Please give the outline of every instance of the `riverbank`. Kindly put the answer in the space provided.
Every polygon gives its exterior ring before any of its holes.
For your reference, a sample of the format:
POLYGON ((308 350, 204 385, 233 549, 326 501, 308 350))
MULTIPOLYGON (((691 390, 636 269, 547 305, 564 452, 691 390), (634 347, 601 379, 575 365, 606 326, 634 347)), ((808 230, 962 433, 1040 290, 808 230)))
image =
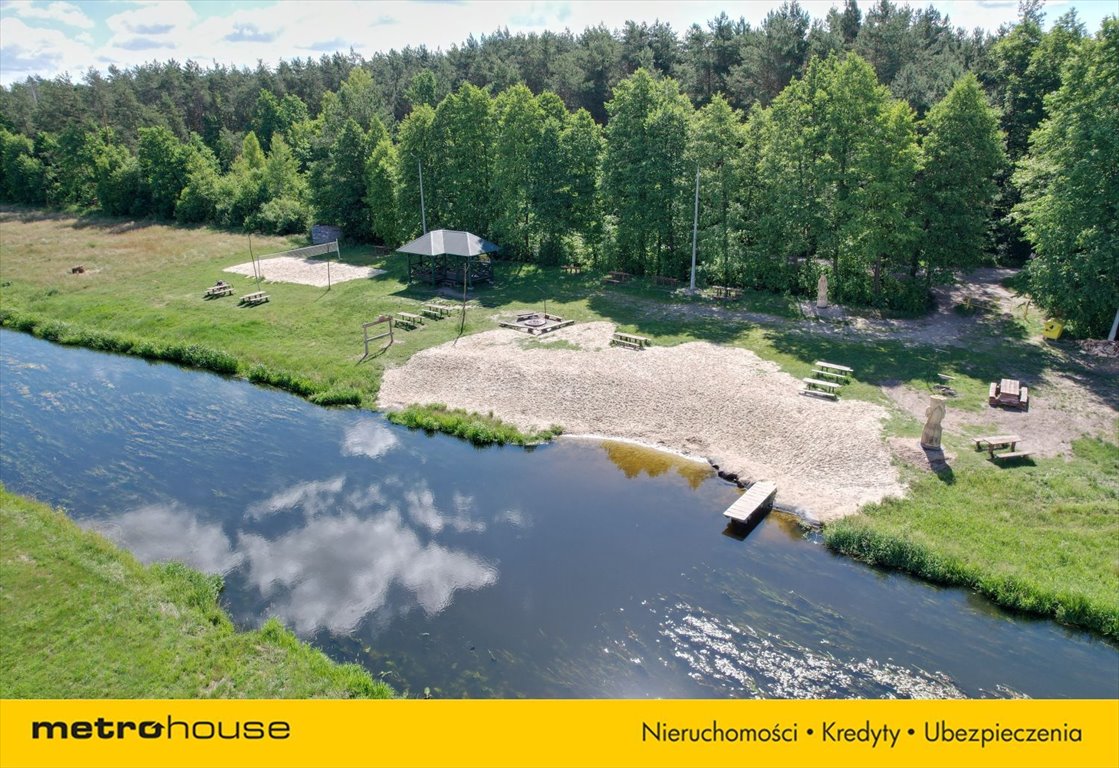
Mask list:
MULTIPOLYGON (((251 308, 236 307, 235 299, 202 300, 202 290, 222 275, 247 292, 253 282, 221 271, 249 259, 246 239, 230 233, 0 209, 4 237, 0 245, 0 323, 55 341, 170 360, 281 387, 319 403, 374 407, 384 371, 402 369, 420 352, 455 343, 469 348, 472 335, 497 329, 497 318, 547 304, 548 312, 578 321, 577 329, 601 322, 654 339, 654 349, 643 352, 615 351, 628 360, 701 342, 720 356, 752 352, 779 377, 795 379, 810 375, 818 358, 854 366, 857 380, 844 387, 842 403, 815 403, 832 411, 874 405, 885 410, 869 424, 822 419, 820 439, 829 444, 845 440, 848 428, 875 431, 874 465, 898 464, 908 496, 858 520, 882 536, 945 558, 966 555, 971 569, 919 569, 914 558, 893 557, 890 564, 933 578, 957 578, 953 583, 977 585, 979 572, 995 579, 1007 571, 1039 584, 1051 598, 1028 601, 1032 610, 1071 621, 1081 613, 1068 608, 1117 578, 1114 562, 1092 556, 1082 562, 1075 529, 1060 514, 1036 531, 1036 545, 1065 557, 1023 563, 1017 549, 1022 523, 1014 505, 1033 510, 1028 497, 1007 499, 1005 485, 1060 500, 1069 477, 1105 488, 1093 463, 1063 463, 1080 434, 1114 436, 1119 404, 1115 370, 1066 348, 1036 343, 1036 316, 1027 319, 1028 307, 948 314, 952 333, 940 348, 931 343, 943 326, 920 320, 910 334, 901 320, 863 333, 858 322, 837 324, 794 317, 781 297, 752 294, 734 309, 673 297, 644 282, 605 288, 595 274, 572 275, 528 265, 499 264, 499 284, 481 292, 464 319, 432 321, 418 331, 398 331, 393 345, 364 359, 359 323, 382 314, 417 310, 432 292, 406 284, 404 259, 378 256, 369 248, 344 249, 344 262, 385 270, 373 278, 323 288, 268 282, 272 302, 251 308), (985 398, 988 382, 1009 375, 1031 382, 1033 404, 1015 429, 1031 440, 1031 415, 1050 409, 1043 426, 1068 432, 1024 465, 999 468, 970 450, 970 436, 1004 432, 1001 413, 991 417, 985 398), (933 481, 928 469, 905 467, 906 458, 884 448, 891 438, 916 442, 923 404, 943 373, 958 393, 945 422, 945 446, 957 456, 950 479, 933 481), (966 525, 919 531, 908 519, 938 505, 964 521, 979 514, 1004 545, 996 553, 986 549, 966 525), (1034 388, 1058 373, 1060 386, 1034 388), (85 274, 69 274, 74 262, 84 262, 85 274), (944 493, 955 483, 968 494, 944 493), (1093 396, 1070 398, 1073 387, 1093 396)), ((545 356, 540 376, 567 360, 560 378, 577 380, 584 351, 519 335, 514 352, 526 359, 545 356)), ((516 398, 516 387, 533 383, 511 378, 511 366, 475 408, 500 419, 515 415, 495 407, 498 397, 516 398)), ((725 452, 700 419, 676 448, 721 459, 725 452)), ((751 406, 745 389, 725 398, 725 438, 735 439, 733 417, 772 415, 751 406)), ((1102 508, 1089 529, 1106 546, 1119 546, 1115 520, 1106 509, 1115 494, 1101 489, 1102 508)), ((628 435, 629 402, 613 402, 612 429, 553 421, 565 430, 628 435)), ((447 422, 462 434, 504 434, 487 415, 472 421, 459 415, 447 422)), ((676 406, 661 413, 647 411, 652 428, 672 428, 676 406)), ((708 374, 706 360, 697 357, 685 371, 698 383, 708 374)), ((656 371, 629 382, 638 392, 655 389, 656 371)), ((1009 607, 1024 606, 1010 591, 994 590, 991 595, 1009 607)), ((256 253, 295 243, 253 238, 256 253)), ((743 464, 746 478, 760 479, 762 472, 743 464)), ((1104 601, 1102 610, 1119 616, 1119 606, 1104 601)), ((845 512, 861 503, 845 499, 845 512)), ((557 403, 568 393, 551 394, 557 403)))
POLYGON ((256 631, 237 632, 217 601, 221 580, 173 563, 146 567, 96 533, 82 530, 60 511, 0 488, 0 597, 3 619, 0 623, 0 698, 385 698, 393 695, 390 688, 356 665, 338 665, 300 640, 273 619, 256 631))

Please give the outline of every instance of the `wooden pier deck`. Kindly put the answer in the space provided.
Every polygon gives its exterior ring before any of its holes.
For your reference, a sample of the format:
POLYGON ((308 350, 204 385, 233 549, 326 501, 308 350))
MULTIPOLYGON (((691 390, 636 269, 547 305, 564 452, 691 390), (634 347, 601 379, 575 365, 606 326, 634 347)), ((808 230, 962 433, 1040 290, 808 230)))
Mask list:
POLYGON ((724 512, 724 516, 740 523, 750 523, 755 518, 759 520, 767 513, 771 506, 771 501, 777 490, 776 483, 769 481, 759 481, 751 486, 743 495, 724 512))

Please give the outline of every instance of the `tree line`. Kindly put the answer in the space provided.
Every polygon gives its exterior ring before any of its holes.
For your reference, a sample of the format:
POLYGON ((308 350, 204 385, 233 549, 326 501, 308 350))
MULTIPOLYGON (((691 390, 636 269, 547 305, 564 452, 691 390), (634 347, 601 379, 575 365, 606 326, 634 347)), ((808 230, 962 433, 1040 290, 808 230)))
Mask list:
MULTIPOLYGON (((666 25, 628 25, 617 34, 587 29, 581 36, 496 34, 437 55, 409 49, 364 60, 337 56, 252 72, 152 64, 103 79, 92 71, 81 84, 30 80, 0 91, 0 195, 11 201, 100 209, 113 215, 154 216, 276 233, 304 232, 312 219, 342 225, 348 237, 395 245, 420 233, 420 169, 429 227, 467 228, 502 244, 507 255, 549 263, 579 259, 640 273, 685 277, 690 256, 692 192, 700 171, 700 261, 707 281, 802 293, 826 270, 840 301, 909 310, 923 308, 931 285, 997 248, 1006 259, 1037 251, 1030 270, 1038 297, 1083 329, 1097 329, 1108 302, 1117 303, 1105 275, 1082 277, 1099 300, 1069 302, 1059 259, 1079 258, 1079 243, 1055 240, 1041 218, 1065 211, 1051 197, 1054 157, 1072 163, 1067 147, 1081 127, 1052 128, 1082 98, 1107 101, 1106 71, 1085 73, 1076 96, 1061 97, 1071 71, 1107 48, 1114 24, 1091 39, 1071 14, 1043 33, 1039 3, 1024 4, 1019 22, 991 38, 954 31, 934 9, 915 11, 881 0, 864 16, 853 0, 814 24, 794 1, 775 11, 756 30, 722 16, 677 38, 666 25), (586 68, 596 50, 603 69, 586 68)), ((1066 194, 1083 191, 1070 181, 1066 194)))

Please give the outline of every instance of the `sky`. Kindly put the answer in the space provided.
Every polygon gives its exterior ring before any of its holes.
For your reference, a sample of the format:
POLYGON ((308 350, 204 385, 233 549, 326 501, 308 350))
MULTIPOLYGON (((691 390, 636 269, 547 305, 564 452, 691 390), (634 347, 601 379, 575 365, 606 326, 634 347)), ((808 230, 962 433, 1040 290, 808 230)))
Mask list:
MULTIPOLYGON (((628 19, 639 22, 668 21, 679 34, 693 23, 703 24, 725 11, 733 20, 742 17, 755 26, 782 0, 723 1, 695 0, 392 0, 355 2, 342 0, 241 0, 233 2, 214 0, 0 0, 0 82, 6 85, 33 75, 50 78, 68 73, 76 81, 91 67, 103 71, 113 64, 121 69, 155 60, 194 60, 204 67, 215 64, 255 67, 259 60, 272 67, 281 59, 303 58, 352 49, 363 56, 411 45, 445 50, 472 35, 479 36, 507 26, 510 32, 578 31, 601 23, 616 30, 628 19)), ((1018 0, 936 0, 904 3, 915 7, 936 6, 955 26, 993 30, 1016 19, 1018 0)), ((1045 7, 1048 24, 1074 6, 1091 33, 1097 30, 1104 16, 1117 14, 1117 0, 1049 0, 1045 7)), ((824 18, 829 8, 843 0, 800 0, 813 18, 824 18)), ((861 0, 864 15, 873 0, 861 0)))

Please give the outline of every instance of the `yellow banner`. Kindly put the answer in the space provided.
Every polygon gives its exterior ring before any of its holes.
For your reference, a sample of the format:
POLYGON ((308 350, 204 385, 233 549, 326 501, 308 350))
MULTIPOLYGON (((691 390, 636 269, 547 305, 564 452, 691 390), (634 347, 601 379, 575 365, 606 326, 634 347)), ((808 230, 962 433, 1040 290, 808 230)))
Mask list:
POLYGON ((899 766, 1116 768, 1119 764, 1119 701, 454 701, 432 700, 364 701, 5 701, 0 702, 0 765, 5 768, 75 766, 260 766, 270 768, 313 766, 494 766, 595 766, 899 766))

